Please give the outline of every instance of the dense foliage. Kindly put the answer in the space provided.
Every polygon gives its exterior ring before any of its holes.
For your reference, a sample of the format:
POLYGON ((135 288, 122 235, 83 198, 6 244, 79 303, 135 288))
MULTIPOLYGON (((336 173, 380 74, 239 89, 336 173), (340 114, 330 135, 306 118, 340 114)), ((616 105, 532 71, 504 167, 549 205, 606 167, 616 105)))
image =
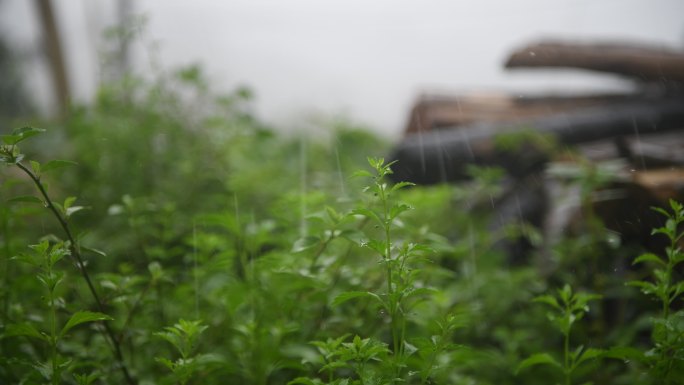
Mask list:
POLYGON ((525 263, 511 263, 500 246, 501 239, 524 234, 533 241, 541 236, 527 225, 492 230, 490 200, 501 194, 501 173, 493 169, 472 169, 473 180, 464 184, 423 187, 387 181, 392 165, 380 158, 387 148, 383 141, 344 122, 328 122, 316 134, 278 135, 250 116, 248 90, 214 98, 199 70, 193 66, 151 84, 134 78, 102 90, 95 105, 74 109, 64 124, 48 124, 48 131, 27 127, 5 132, 1 149, 0 228, 0 383, 103 384, 567 384, 675 384, 684 382, 684 312, 680 311, 684 284, 679 278, 684 208, 676 202, 659 211, 665 223, 652 234, 668 241, 661 253, 641 253, 634 268, 614 274, 603 268, 606 259, 623 261, 638 254, 621 246, 591 214, 590 191, 601 183, 588 172, 580 179, 589 223, 578 233, 545 246, 548 253, 531 251, 525 263))

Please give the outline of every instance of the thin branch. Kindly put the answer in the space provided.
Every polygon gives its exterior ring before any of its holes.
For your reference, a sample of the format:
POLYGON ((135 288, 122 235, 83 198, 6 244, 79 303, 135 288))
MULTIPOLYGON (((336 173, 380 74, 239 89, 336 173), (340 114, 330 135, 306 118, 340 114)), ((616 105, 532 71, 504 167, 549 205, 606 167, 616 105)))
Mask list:
MULTIPOLYGON (((30 177, 38 189, 45 200, 46 207, 53 213, 66 235, 69 245, 69 250, 79 269, 83 278, 86 282, 90 292, 95 301, 98 311, 104 313, 104 306, 99 297, 84 263, 79 249, 66 220, 53 203, 40 180, 40 178, 24 165, 19 162, 15 164, 30 177)), ((136 385, 136 382, 130 374, 126 366, 120 346, 115 334, 107 322, 101 322, 109 339, 110 339, 113 352, 121 370, 129 385, 136 385)))

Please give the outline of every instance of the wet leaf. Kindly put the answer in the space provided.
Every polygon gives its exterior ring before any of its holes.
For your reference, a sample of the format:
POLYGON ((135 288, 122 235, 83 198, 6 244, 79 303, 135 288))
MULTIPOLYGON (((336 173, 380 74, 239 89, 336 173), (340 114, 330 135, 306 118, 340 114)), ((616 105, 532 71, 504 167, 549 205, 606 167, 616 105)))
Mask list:
POLYGON ((72 315, 68 321, 62 329, 60 333, 60 337, 67 333, 74 327, 81 324, 90 322, 101 321, 114 320, 109 316, 102 313, 87 311, 78 311, 72 315))
POLYGON ((521 362, 516 369, 516 374, 520 372, 523 369, 534 366, 539 365, 550 365, 558 368, 562 368, 562 365, 558 362, 550 355, 547 353, 538 353, 540 354, 535 354, 529 357, 521 362))
POLYGON ((46 340, 46 336, 40 333, 33 325, 26 323, 21 323, 17 324, 11 324, 7 326, 3 336, 9 337, 14 336, 23 336, 40 339, 42 340, 46 340))
POLYGON ((27 195, 23 195, 25 196, 19 196, 12 198, 7 201, 9 203, 16 203, 20 202, 27 203, 31 203, 44 204, 44 202, 39 198, 35 196, 27 195))
POLYGON ((42 165, 42 171, 45 172, 54 170, 66 167, 77 165, 77 163, 72 161, 64 160, 52 160, 42 165))

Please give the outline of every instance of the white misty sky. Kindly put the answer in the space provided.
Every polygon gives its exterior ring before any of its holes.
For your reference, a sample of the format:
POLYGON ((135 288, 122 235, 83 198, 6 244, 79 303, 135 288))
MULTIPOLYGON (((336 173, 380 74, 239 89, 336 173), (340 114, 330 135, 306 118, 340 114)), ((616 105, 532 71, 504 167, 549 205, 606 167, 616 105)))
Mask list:
MULTIPOLYGON (((587 40, 610 39, 633 40, 684 49, 684 1, 680 0, 498 0, 200 0, 132 0, 135 12, 149 16, 147 35, 159 43, 158 60, 169 67, 197 62, 203 64, 217 90, 228 90, 238 85, 249 85, 256 93, 255 110, 262 119, 285 128, 292 128, 314 115, 343 116, 368 125, 387 136, 397 136, 401 131, 410 105, 421 92, 451 93, 506 90, 519 92, 578 89, 623 89, 629 85, 619 79, 574 71, 502 71, 502 63, 512 49, 541 38, 563 38, 587 40)), ((91 97, 98 79, 98 30, 114 21, 114 0, 55 0, 63 30, 71 75, 78 99, 84 101, 91 97)), ((23 0, 0 0, 0 26, 13 43, 30 54, 39 37, 33 3, 23 0)), ((32 86, 39 89, 47 84, 44 65, 34 64, 29 69, 32 86)), ((138 70, 148 70, 146 53, 139 48, 134 54, 138 70)), ((49 104, 49 93, 43 92, 43 104, 49 104)))

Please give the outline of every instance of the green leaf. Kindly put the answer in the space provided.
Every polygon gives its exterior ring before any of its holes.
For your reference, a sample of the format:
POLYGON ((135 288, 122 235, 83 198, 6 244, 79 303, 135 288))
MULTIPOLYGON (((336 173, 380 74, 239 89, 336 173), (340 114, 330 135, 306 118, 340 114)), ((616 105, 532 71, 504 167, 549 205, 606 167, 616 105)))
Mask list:
POLYGON ((288 382, 286 385, 324 385, 324 381, 323 383, 320 379, 312 379, 304 377, 298 377, 288 382))
POLYGON ((395 218, 400 214, 405 211, 407 211, 413 209, 411 206, 404 204, 398 204, 391 207, 389 215, 389 219, 391 220, 395 218))
POLYGON ((361 244, 365 236, 363 232, 359 230, 353 229, 346 229, 342 231, 341 231, 339 235, 339 236, 357 244, 361 244))
POLYGON ((77 165, 77 163, 72 161, 64 160, 52 160, 42 165, 42 171, 45 172, 61 168, 70 166, 77 165))
POLYGON ((683 291, 684 293, 684 281, 681 281, 677 283, 672 287, 670 289, 671 296, 670 296, 672 300, 676 299, 683 291))
POLYGON ((353 210, 352 209, 352 213, 357 215, 361 215, 370 218, 374 219, 378 223, 382 224, 382 220, 380 218, 376 213, 369 209, 365 208, 357 208, 353 210))
POLYGON ((559 305, 557 300, 555 297, 548 295, 543 295, 533 299, 534 302, 538 302, 547 304, 561 311, 563 310, 561 306, 559 305))
POLYGON ((1 137, 3 142, 8 145, 13 145, 21 141, 21 137, 16 135, 2 135, 1 137))
POLYGON ((439 293, 439 291, 433 288, 429 287, 422 287, 414 288, 412 287, 407 289, 404 293, 404 298, 407 299, 414 297, 435 295, 439 293))
POLYGON ((565 284, 562 289, 559 289, 558 292, 559 296, 563 303, 567 304, 568 303, 569 303, 572 297, 572 289, 570 285, 569 284, 565 284))
POLYGON ((314 236, 307 236, 296 240, 292 248, 292 252, 296 253, 304 251, 312 248, 318 245, 321 241, 320 237, 314 236))
POLYGON ((362 170, 356 170, 352 175, 352 177, 374 177, 374 175, 369 172, 370 171, 362 170))
POLYGON ((75 213, 79 211, 87 209, 87 207, 83 206, 73 206, 65 209, 65 216, 68 218, 75 213))
POLYGON ((64 208, 67 209, 73 205, 77 198, 72 196, 73 197, 67 197, 64 202, 63 205, 64 208))
POLYGON ((665 210, 659 207, 651 207, 652 210, 661 214, 666 217, 670 217, 670 213, 669 213, 665 210))
POLYGON ((665 263, 661 258, 656 255, 652 253, 645 253, 636 258, 633 262, 632 265, 645 262, 654 262, 663 265, 665 265, 665 263))
POLYGON ((332 306, 337 306, 352 299, 366 297, 374 298, 384 305, 382 299, 376 294, 371 292, 363 291, 348 291, 340 294, 333 299, 332 306))
POLYGON ((41 170, 41 165, 39 162, 31 160, 30 163, 32 169, 35 175, 36 174, 40 174, 41 170))
POLYGON ((639 287, 644 294, 656 294, 658 291, 658 287, 652 283, 644 281, 630 281, 625 284, 628 286, 632 286, 639 287))
POLYGON ((40 333, 35 327, 30 324, 26 323, 20 323, 18 324, 11 324, 7 326, 4 335, 5 337, 18 336, 23 336, 46 340, 46 336, 40 333))
POLYGON ((29 254, 23 253, 20 254, 15 256, 10 259, 22 262, 38 267, 42 264, 41 260, 37 259, 33 256, 29 254))
POLYGON ((415 184, 410 182, 398 182, 391 187, 390 192, 393 192, 400 189, 410 186, 415 186, 415 184))
POLYGON ((373 157, 367 157, 367 162, 368 160, 369 165, 375 169, 381 168, 384 162, 384 158, 380 157, 379 158, 373 157))
POLYGON ((44 202, 39 198, 35 196, 29 195, 22 195, 24 196, 19 196, 12 198, 7 201, 9 203, 18 203, 16 202, 33 203, 44 204, 44 202))
POLYGON ((87 311, 78 311, 72 315, 66 324, 62 329, 60 333, 60 337, 66 334, 69 330, 78 325, 89 322, 101 321, 114 320, 109 316, 102 313, 87 311))
POLYGON ((547 353, 539 353, 531 356, 521 362, 516 369, 516 374, 520 372, 520 370, 533 366, 540 365, 550 365, 560 369, 562 369, 562 365, 558 362, 550 355, 547 353))
POLYGON ((90 252, 94 254, 98 255, 102 257, 107 257, 107 255, 105 252, 98 249, 92 248, 86 246, 82 246, 81 244, 80 248, 85 251, 90 252))
POLYGON ((579 355, 579 358, 575 361, 574 366, 575 367, 579 366, 582 363, 586 361, 594 359, 603 357, 603 356, 605 352, 604 350, 592 348, 589 348, 585 350, 579 355))
POLYGON ((162 364, 168 368, 169 370, 174 371, 176 366, 174 362, 166 358, 162 357, 155 357, 155 361, 156 361, 162 364))
POLYGON ((47 362, 37 362, 31 365, 31 366, 47 380, 49 380, 52 378, 53 370, 52 366, 47 362))
POLYGON ((43 129, 35 128, 26 126, 28 127, 23 127, 13 130, 12 135, 3 135, 2 139, 5 144, 11 145, 15 145, 28 138, 39 134, 46 131, 43 129))
POLYGON ((379 254, 384 258, 386 253, 387 253, 387 244, 381 240, 373 239, 368 240, 370 241, 364 242, 361 245, 369 248, 375 251, 379 254))
POLYGON ((637 349, 630 347, 612 347, 604 352, 603 357, 624 360, 633 360, 639 362, 644 362, 647 358, 643 352, 637 349))
POLYGON ((330 220, 335 224, 339 222, 341 218, 341 215, 333 208, 329 206, 325 206, 325 209, 330 220))
POLYGON ((93 383, 100 377, 100 373, 94 372, 96 373, 84 374, 78 374, 74 373, 74 377, 77 381, 78 385, 89 385, 93 383))
POLYGON ((588 293, 577 293, 574 297, 574 303, 571 307, 572 310, 577 311, 586 311, 588 302, 595 300, 599 300, 603 297, 601 295, 588 293))
POLYGON ((65 212, 64 208, 61 203, 56 202, 52 202, 52 205, 56 208, 59 213, 64 214, 65 212))

